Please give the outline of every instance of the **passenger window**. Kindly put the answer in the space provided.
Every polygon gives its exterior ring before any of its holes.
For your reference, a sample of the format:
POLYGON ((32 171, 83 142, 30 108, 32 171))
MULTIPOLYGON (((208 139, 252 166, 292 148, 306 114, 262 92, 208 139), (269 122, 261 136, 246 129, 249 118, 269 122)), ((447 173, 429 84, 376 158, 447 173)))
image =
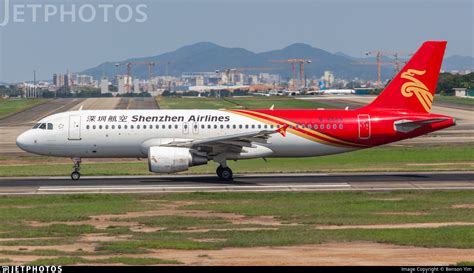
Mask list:
POLYGON ((124 129, 127 129, 127 125, 124 125, 124 129))
POLYGON ((314 129, 318 129, 318 125, 316 123, 314 126, 314 129))
POLYGON ((118 125, 118 129, 121 129, 121 125, 118 125))
POLYGON ((242 129, 242 125, 240 123, 239 128, 240 129, 242 129))
POLYGON ((176 123, 175 128, 176 129, 178 129, 178 125, 176 123))
POLYGON ((335 124, 333 124, 333 129, 337 129, 337 125, 335 124))
POLYGON ((343 129, 343 124, 339 124, 339 129, 343 129))
POLYGON ((217 129, 218 128, 217 125, 214 125, 214 129, 217 129))
POLYGON ((201 125, 201 129, 205 129, 205 125, 201 125))
POLYGON ((331 128, 330 124, 327 124, 326 127, 326 129, 330 129, 331 128))
POLYGON ((112 124, 111 129, 115 129, 115 125, 113 125, 112 124))
POLYGON ((159 129, 159 125, 154 126, 157 128, 155 129, 159 129))
POLYGON ((245 128, 248 129, 249 127, 248 123, 247 125, 246 123, 245 128))
POLYGON ((166 126, 164 125, 162 125, 162 129, 166 129, 166 126))
POLYGON ((130 128, 133 129, 134 129, 134 125, 131 125, 130 128))
POLYGON ((220 128, 223 129, 224 129, 224 125, 220 125, 220 128))
POLYGON ((274 130, 274 125, 273 124, 270 126, 272 130, 273 128, 274 130))
POLYGON ((140 125, 137 125, 137 129, 140 129, 140 125))
POLYGON ((289 125, 289 128, 292 129, 293 127, 293 125, 289 125))
POLYGON ((146 125, 143 125, 143 129, 146 129, 146 125))
POLYGON ((236 130, 237 126, 235 124, 232 126, 234 130, 235 128, 236 130))
POLYGON ((211 125, 209 123, 208 128, 209 129, 211 129, 211 125))
POLYGON ((230 129, 230 125, 228 123, 226 127, 228 128, 226 129, 230 129))
POLYGON ((86 129, 89 130, 90 128, 89 124, 88 126, 87 124, 86 129))
POLYGON ((312 129, 312 125, 310 123, 309 125, 308 123, 307 128, 312 129))
POLYGON ((259 123, 258 128, 259 129, 261 129, 261 125, 259 123))
POLYGON ((102 125, 99 125, 99 129, 102 129, 102 125))
POLYGON ((185 124, 184 127, 185 130, 188 129, 188 125, 185 124))
POLYGON ((167 127, 170 129, 172 129, 172 125, 171 124, 167 127))
POLYGON ((91 127, 95 130, 96 129, 96 125, 94 125, 91 127))

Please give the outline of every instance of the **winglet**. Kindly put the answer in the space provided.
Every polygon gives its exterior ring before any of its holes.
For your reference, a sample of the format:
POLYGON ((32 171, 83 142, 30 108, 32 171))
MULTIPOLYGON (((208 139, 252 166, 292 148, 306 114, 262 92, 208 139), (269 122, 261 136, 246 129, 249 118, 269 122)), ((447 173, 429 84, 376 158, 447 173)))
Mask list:
POLYGON ((284 137, 286 137, 286 132, 289 126, 290 125, 286 124, 285 125, 277 129, 276 131, 282 135, 284 137))
POLYGON ((269 110, 274 110, 274 105, 273 103, 269 110))
POLYGON ((79 109, 78 110, 78 111, 82 111, 83 107, 83 105, 81 105, 79 109))

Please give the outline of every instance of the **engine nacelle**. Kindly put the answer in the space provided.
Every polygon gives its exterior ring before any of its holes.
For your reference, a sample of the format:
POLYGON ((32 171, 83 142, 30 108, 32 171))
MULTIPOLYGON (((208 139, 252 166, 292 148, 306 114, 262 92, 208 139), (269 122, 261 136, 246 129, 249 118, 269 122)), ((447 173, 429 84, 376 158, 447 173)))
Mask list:
POLYGON ((173 147, 168 147, 154 146, 149 148, 148 155, 149 171, 156 173, 174 173, 188 170, 189 167, 194 166, 207 164, 208 158, 204 156, 193 154, 189 148, 173 147))

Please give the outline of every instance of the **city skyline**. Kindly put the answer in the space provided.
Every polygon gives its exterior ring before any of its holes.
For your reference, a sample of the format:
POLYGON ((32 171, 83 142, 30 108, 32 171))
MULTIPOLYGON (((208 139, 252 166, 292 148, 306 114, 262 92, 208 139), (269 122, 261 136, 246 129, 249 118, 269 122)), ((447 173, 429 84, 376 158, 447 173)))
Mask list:
MULTIPOLYGON (((351 1, 267 1, 229 0, 223 1, 205 0, 196 1, 126 1, 131 5, 146 4, 147 21, 143 22, 120 23, 115 21, 107 22, 60 22, 14 23, 0 27, 0 82, 12 82, 32 80, 35 68, 39 79, 49 79, 52 74, 66 71, 78 72, 106 61, 117 61, 137 57, 158 55, 196 42, 207 41, 227 47, 238 47, 257 52, 279 49, 293 43, 301 42, 333 53, 340 52, 361 58, 365 52, 371 50, 389 50, 414 51, 425 40, 448 40, 447 56, 457 55, 473 56, 473 30, 472 1, 464 0, 448 1, 382 1, 366 0, 355 3, 351 1)), ((91 1, 76 0, 71 2, 80 5, 91 1)))

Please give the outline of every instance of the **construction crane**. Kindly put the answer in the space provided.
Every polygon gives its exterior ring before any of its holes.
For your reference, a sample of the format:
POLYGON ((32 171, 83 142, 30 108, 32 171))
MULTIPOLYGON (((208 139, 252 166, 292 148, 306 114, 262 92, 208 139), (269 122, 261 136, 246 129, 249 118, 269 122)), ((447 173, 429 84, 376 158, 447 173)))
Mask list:
POLYGON ((296 64, 300 64, 299 65, 300 87, 304 88, 306 84, 305 83, 305 74, 304 69, 305 71, 305 64, 309 64, 313 61, 309 59, 305 59, 299 58, 301 59, 297 59, 277 60, 273 60, 270 62, 277 63, 291 63, 292 67, 292 82, 289 89, 292 91, 296 91, 297 87, 296 81, 297 79, 296 64))
POLYGON ((403 55, 408 56, 413 55, 410 53, 402 52, 380 51, 370 51, 365 53, 366 56, 373 55, 377 56, 376 57, 376 61, 375 63, 369 62, 357 62, 354 64, 365 64, 372 65, 376 64, 377 66, 377 87, 381 87, 382 84, 381 79, 381 66, 384 65, 395 65, 395 73, 398 73, 400 70, 400 64, 404 61, 402 61, 398 58, 403 55), (382 62, 382 56, 393 56, 396 60, 392 62, 382 62))
POLYGON ((216 70, 216 73, 224 73, 226 77, 226 83, 229 84, 234 82, 233 78, 235 75, 240 73, 244 71, 264 71, 277 70, 280 68, 266 67, 239 67, 241 68, 236 68, 226 69, 221 72, 220 70, 216 70))
POLYGON ((130 92, 131 82, 131 73, 132 65, 147 65, 148 67, 148 78, 149 82, 151 80, 153 68, 156 64, 155 62, 128 62, 124 63, 116 63, 115 65, 117 68, 121 66, 125 66, 127 70, 126 75, 127 75, 127 79, 125 81, 126 93, 130 92))

